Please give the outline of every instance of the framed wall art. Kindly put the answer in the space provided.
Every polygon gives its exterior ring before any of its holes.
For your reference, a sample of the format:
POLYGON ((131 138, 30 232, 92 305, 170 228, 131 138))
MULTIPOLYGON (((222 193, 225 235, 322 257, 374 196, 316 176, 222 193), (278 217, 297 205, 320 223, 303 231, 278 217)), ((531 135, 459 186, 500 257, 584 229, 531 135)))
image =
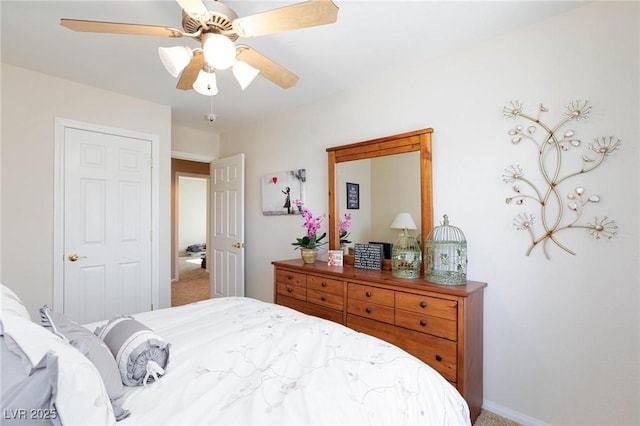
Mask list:
POLYGON ((261 180, 262 194, 262 211, 263 215, 278 215, 299 214, 301 213, 295 203, 296 199, 304 202, 306 197, 306 169, 297 169, 293 170, 277 172, 262 176, 261 180))
POLYGON ((359 184, 347 182, 346 184, 347 204, 347 209, 359 209, 359 184))

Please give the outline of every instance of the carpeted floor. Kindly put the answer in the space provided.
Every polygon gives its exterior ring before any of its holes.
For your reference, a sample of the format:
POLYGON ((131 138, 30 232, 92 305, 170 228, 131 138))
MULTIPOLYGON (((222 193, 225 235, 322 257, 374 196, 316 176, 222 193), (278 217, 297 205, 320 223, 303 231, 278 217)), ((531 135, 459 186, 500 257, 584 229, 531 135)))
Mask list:
POLYGON ((522 426, 518 423, 500 416, 494 413, 485 410, 481 410, 480 414, 472 426, 522 426))
POLYGON ((196 257, 187 256, 179 258, 178 280, 172 283, 172 306, 178 306, 210 298, 209 274, 205 269, 200 266, 200 258, 196 257))

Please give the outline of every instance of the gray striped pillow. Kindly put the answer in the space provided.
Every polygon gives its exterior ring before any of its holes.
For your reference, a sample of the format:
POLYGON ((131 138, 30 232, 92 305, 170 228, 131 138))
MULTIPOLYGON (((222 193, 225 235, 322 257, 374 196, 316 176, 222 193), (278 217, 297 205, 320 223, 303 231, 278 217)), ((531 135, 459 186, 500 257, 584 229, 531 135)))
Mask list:
POLYGON ((106 325, 97 328, 94 332, 107 346, 115 358, 123 383, 129 386, 145 385, 158 379, 164 374, 169 361, 169 350, 171 345, 142 323, 129 316, 120 316, 109 321, 106 325))

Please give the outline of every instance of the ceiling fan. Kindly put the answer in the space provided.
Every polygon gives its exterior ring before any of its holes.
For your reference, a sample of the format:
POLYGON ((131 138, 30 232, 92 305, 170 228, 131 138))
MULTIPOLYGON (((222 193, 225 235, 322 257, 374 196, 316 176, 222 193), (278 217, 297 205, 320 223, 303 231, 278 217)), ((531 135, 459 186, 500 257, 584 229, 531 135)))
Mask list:
POLYGON ((243 90, 260 74, 275 84, 285 89, 295 85, 299 78, 295 74, 244 44, 233 44, 240 37, 252 37, 333 23, 337 20, 338 7, 330 0, 311 0, 239 18, 234 11, 217 0, 176 0, 182 9, 182 25, 184 30, 161 26, 68 19, 61 19, 61 25, 73 31, 103 33, 158 36, 175 38, 187 37, 200 41, 200 47, 192 49, 185 46, 159 47, 158 51, 161 61, 169 73, 176 78, 182 73, 177 84, 178 89, 186 90, 193 89, 204 95, 212 96, 218 93, 215 71, 232 68, 233 74, 243 90))

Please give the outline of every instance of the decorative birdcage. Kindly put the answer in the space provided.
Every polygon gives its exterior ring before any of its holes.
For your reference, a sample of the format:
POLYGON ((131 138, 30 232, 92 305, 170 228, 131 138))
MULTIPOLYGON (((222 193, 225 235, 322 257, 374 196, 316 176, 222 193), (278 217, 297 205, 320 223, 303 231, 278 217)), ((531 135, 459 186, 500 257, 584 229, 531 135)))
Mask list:
POLYGON ((420 274, 421 258, 421 253, 419 244, 416 237, 409 235, 405 229, 392 248, 392 275, 399 278, 419 278, 420 274))
POLYGON ((430 282, 449 285, 461 285, 466 284, 467 258, 467 246, 465 237, 462 231, 458 228, 454 226, 450 226, 448 217, 445 213, 443 217, 442 225, 433 228, 424 243, 424 260, 425 270, 424 279, 430 282))
POLYGON ((397 240, 392 249, 392 253, 391 257, 392 263, 392 276, 400 278, 419 278, 422 259, 419 242, 409 231, 417 229, 415 222, 409 213, 402 212, 396 215, 390 227, 393 229, 398 229, 402 230, 397 240))

